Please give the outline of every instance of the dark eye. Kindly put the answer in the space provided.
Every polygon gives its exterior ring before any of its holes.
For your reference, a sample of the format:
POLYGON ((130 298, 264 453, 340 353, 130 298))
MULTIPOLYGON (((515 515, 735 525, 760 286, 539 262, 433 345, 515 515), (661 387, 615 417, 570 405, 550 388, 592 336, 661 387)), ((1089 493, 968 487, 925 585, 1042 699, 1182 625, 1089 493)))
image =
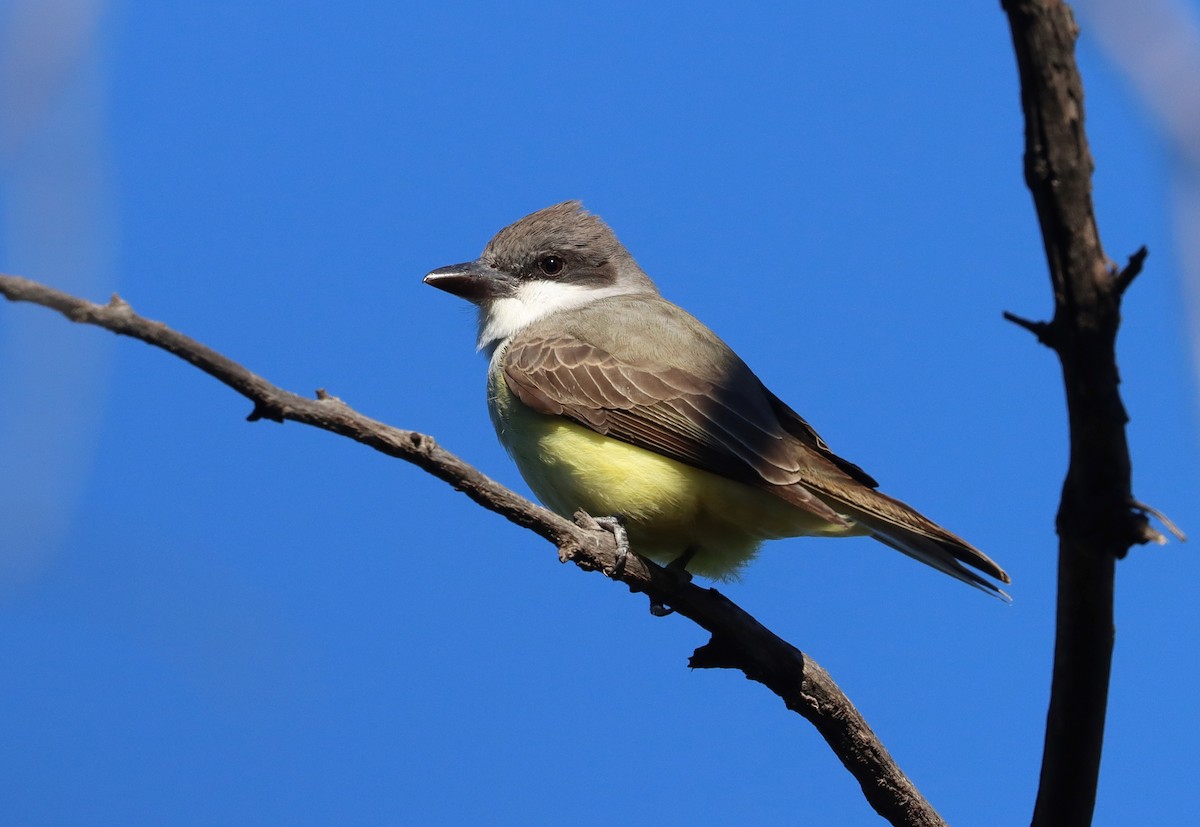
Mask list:
POLYGON ((551 255, 542 256, 538 261, 538 268, 545 274, 551 276, 556 275, 562 271, 564 264, 563 260, 559 256, 551 255))

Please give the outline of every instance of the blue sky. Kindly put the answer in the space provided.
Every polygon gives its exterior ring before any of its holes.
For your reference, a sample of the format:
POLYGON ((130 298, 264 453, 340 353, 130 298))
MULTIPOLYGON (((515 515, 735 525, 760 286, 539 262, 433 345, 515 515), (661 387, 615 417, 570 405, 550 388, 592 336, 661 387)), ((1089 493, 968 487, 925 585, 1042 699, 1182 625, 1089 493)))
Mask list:
MULTIPOLYGON (((769 545, 742 581, 721 589, 831 671, 923 793, 952 824, 1021 823, 1035 796, 1053 640, 1054 515, 1067 455, 1058 363, 1000 312, 1044 318, 1052 306, 1036 221, 1021 175, 1022 127, 1007 24, 997 4, 932 3, 920 12, 859 2, 734 10, 723 5, 355 4, 156 3, 14 2, 0 6, 7 47, 0 97, 0 267, 103 301, 112 293, 297 393, 324 387, 367 415, 427 433, 498 480, 527 491, 490 431, 469 307, 419 282, 430 268, 473 258, 495 230, 532 210, 574 197, 605 218, 667 295, 712 326, 842 454, 1001 563, 1015 578, 1008 607, 868 540, 790 540, 769 545)), ((730 672, 688 672, 686 658, 706 637, 683 618, 654 619, 623 587, 556 563, 554 549, 417 470, 311 428, 246 422, 247 402, 170 356, 27 306, 0 305, 0 707, 4 712, 0 805, 16 824, 552 824, 880 823, 816 732, 763 689, 730 672)), ((1200 533, 1196 389, 1171 196, 1177 164, 1126 81, 1087 33, 1081 46, 1101 236, 1114 260, 1147 243, 1152 256, 1126 303, 1120 355, 1137 495, 1200 533)), ((1200 809, 1190 744, 1199 733, 1193 547, 1136 548, 1118 568, 1117 645, 1097 824, 1181 823, 1200 809)))

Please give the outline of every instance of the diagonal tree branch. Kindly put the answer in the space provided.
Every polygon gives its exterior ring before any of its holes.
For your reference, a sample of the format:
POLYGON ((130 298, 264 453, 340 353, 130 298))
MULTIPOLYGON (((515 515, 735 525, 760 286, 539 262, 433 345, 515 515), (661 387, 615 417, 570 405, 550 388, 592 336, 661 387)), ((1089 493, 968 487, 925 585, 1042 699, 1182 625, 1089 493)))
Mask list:
POLYGON ((1114 639, 1113 610, 1115 563, 1134 544, 1161 540, 1131 493, 1131 466, 1125 430, 1128 418, 1120 396, 1115 349, 1122 295, 1141 269, 1146 248, 1135 253, 1119 273, 1102 250, 1091 198, 1092 160, 1084 128, 1083 86, 1073 53, 1078 30, 1068 6, 1060 0, 1001 0, 1011 28, 1018 66, 1025 122, 1025 179, 1032 193, 1042 234, 1056 306, 1051 322, 1035 323, 1008 316, 1056 351, 1062 364, 1070 431, 1070 459, 1057 518, 1059 549, 1056 645, 1042 768, 1033 824, 1037 827, 1068 827, 1091 824, 1096 794, 1114 639))
POLYGON ((616 550, 612 535, 581 514, 574 524, 506 489, 443 448, 427 435, 398 429, 359 414, 344 403, 320 390, 315 400, 282 390, 212 349, 156 321, 142 317, 116 295, 107 305, 95 304, 24 278, 0 274, 0 293, 13 302, 32 302, 58 311, 72 321, 94 325, 168 351, 234 389, 254 404, 248 420, 294 421, 343 435, 385 454, 412 463, 467 494, 473 501, 540 535, 558 547, 560 560, 590 571, 600 571, 684 615, 710 633, 710 641, 695 651, 688 664, 693 668, 735 668, 778 695, 788 708, 813 724, 861 786, 870 805, 891 824, 912 827, 937 827, 945 823, 900 769, 859 712, 823 668, 714 589, 700 587, 674 573, 632 554, 615 575, 616 550))

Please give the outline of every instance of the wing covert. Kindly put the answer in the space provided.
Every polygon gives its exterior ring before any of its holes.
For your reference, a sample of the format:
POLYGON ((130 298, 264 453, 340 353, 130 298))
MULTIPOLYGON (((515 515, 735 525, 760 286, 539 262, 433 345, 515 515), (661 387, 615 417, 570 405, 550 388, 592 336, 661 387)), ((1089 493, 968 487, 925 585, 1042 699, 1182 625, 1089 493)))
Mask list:
POLYGON ((502 358, 505 382, 522 403, 544 414, 562 416, 595 431, 679 461, 771 492, 838 524, 844 521, 835 511, 813 496, 803 484, 805 477, 824 470, 840 476, 841 472, 795 437, 777 417, 773 397, 743 362, 730 352, 727 368, 711 379, 698 377, 677 367, 631 363, 573 336, 524 334, 514 338, 502 358))

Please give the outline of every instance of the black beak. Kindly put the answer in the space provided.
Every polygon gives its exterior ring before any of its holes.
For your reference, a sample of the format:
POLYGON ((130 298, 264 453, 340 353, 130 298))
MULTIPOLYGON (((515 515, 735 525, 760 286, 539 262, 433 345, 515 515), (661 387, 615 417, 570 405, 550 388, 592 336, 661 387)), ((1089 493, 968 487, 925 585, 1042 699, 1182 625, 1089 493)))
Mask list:
POLYGON ((477 303, 506 294, 510 292, 514 279, 507 274, 491 267, 479 260, 443 267, 432 271, 423 278, 425 283, 472 302, 477 303))

